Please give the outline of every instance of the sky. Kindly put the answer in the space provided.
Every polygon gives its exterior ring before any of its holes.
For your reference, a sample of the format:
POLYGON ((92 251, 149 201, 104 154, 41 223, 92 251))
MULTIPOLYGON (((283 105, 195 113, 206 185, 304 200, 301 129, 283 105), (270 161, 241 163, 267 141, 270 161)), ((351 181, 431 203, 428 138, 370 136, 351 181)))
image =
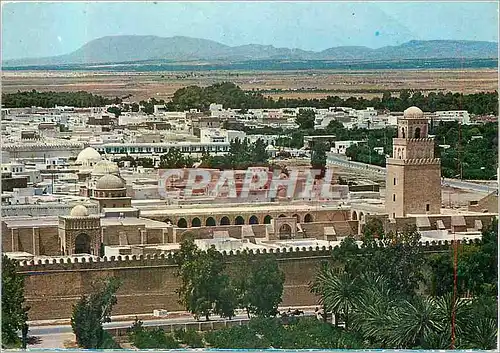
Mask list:
POLYGON ((2 56, 4 60, 19 58, 54 56, 72 52, 91 40, 110 35, 155 35, 165 37, 180 35, 214 40, 227 45, 259 44, 318 51, 332 47, 350 45, 377 48, 388 45, 398 45, 411 40, 423 40, 444 39, 498 41, 498 5, 497 1, 483 2, 407 2, 403 1, 391 2, 243 2, 73 2, 18 2, 6 3, 2 2, 2 56))

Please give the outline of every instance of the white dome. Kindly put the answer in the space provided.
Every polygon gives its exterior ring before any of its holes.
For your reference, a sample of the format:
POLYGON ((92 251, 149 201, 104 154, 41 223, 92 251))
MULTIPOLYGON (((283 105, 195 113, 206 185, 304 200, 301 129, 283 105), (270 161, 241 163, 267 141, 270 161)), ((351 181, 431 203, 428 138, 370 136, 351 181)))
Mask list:
POLYGON ((125 188, 125 186, 122 180, 118 177, 112 174, 107 174, 102 177, 97 181, 96 185, 96 189, 105 190, 110 190, 121 189, 125 188))
POLYGON ((104 159, 95 164, 95 165, 92 171, 92 175, 101 176, 99 175, 115 174, 115 175, 119 174, 119 169, 117 164, 108 160, 104 159))
POLYGON ((407 108, 404 112, 404 118, 409 119, 422 119, 424 115, 423 111, 420 108, 414 106, 407 108))
POLYGON ((95 149, 91 147, 87 147, 78 154, 76 161, 77 162, 85 163, 86 162, 97 162, 101 160, 102 158, 100 154, 95 149))
POLYGON ((70 212, 70 216, 75 217, 87 217, 89 214, 88 210, 85 206, 81 205, 75 205, 70 212))

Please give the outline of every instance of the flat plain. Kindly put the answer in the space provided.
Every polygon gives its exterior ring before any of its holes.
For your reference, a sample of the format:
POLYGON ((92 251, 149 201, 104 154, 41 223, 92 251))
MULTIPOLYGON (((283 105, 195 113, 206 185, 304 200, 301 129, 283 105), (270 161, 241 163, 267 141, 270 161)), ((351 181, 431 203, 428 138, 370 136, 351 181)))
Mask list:
POLYGON ((152 97, 167 100, 180 88, 192 85, 207 86, 218 82, 231 81, 246 90, 257 90, 270 97, 297 98, 310 99, 336 95, 345 99, 352 96, 369 98, 382 96, 383 92, 389 91, 397 95, 401 89, 419 90, 426 94, 430 92, 458 92, 466 94, 498 90, 498 69, 435 69, 425 70, 418 70, 365 70, 361 71, 337 70, 266 71, 232 71, 158 72, 48 71, 3 71, 2 76, 2 92, 9 93, 34 89, 38 91, 77 91, 82 90, 109 97, 127 97, 131 100, 143 100, 152 97))

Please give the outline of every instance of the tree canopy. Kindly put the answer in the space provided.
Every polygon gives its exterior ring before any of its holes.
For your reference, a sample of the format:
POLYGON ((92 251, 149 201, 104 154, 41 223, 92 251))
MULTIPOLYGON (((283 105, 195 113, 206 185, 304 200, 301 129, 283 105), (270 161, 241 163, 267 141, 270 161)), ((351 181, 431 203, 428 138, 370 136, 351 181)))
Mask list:
POLYGON ((90 349, 117 348, 113 341, 109 339, 103 328, 103 323, 110 321, 112 308, 117 302, 116 293, 120 285, 120 281, 115 278, 110 278, 103 281, 97 281, 92 284, 92 292, 88 295, 83 295, 74 306, 71 321, 71 325, 76 338, 76 342, 80 348, 90 349))
POLYGON ((2 340, 2 347, 11 347, 19 345, 20 340, 17 332, 23 328, 28 318, 27 313, 29 309, 24 303, 24 283, 23 276, 18 273, 18 265, 17 261, 10 259, 4 254, 2 257, 2 340))

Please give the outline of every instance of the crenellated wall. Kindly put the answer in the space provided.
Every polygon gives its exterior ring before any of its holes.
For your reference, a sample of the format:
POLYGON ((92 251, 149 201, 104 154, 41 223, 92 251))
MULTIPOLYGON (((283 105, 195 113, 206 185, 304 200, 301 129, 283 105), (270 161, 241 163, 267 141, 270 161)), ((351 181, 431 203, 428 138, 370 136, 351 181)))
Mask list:
MULTIPOLYGON (((95 279, 116 276, 123 282, 117 294, 118 302, 113 311, 113 315, 138 314, 151 313, 156 309, 164 309, 169 311, 182 310, 176 292, 180 283, 175 275, 176 267, 172 254, 157 256, 126 256, 114 258, 103 258, 96 261, 90 261, 80 258, 63 258, 40 261, 25 261, 21 263, 20 271, 25 277, 25 293, 27 304, 31 306, 29 314, 30 320, 37 320, 67 318, 71 316, 72 306, 82 294, 90 292, 90 285, 95 279)), ((285 274, 285 284, 282 306, 308 306, 317 304, 317 298, 309 292, 309 284, 315 274, 317 266, 324 260, 334 260, 331 256, 332 248, 291 248, 284 251, 277 250, 249 252, 257 256, 264 253, 271 253, 276 255, 280 266, 285 274)), ((238 259, 239 251, 235 252, 224 253, 228 273, 235 270, 234 264, 238 259)), ((429 252, 442 251, 449 247, 449 242, 441 242, 421 244, 429 252)))

